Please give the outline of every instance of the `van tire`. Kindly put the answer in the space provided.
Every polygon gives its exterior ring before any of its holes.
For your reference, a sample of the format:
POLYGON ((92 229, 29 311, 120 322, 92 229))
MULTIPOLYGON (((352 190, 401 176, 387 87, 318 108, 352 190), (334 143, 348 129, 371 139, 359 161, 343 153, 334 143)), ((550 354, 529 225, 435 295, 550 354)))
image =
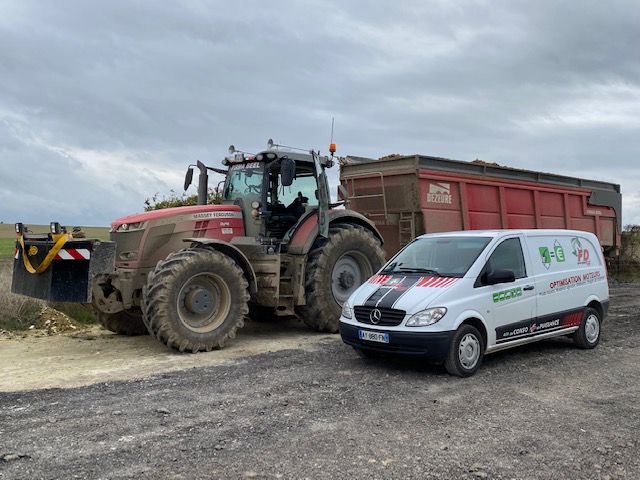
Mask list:
POLYGON ((600 340, 601 328, 601 319, 599 314, 594 308, 587 308, 584 313, 582 320, 578 329, 575 333, 573 337, 574 342, 577 347, 583 349, 591 349, 597 346, 600 340))
POLYGON ((468 324, 463 324, 458 329, 453 336, 450 346, 449 351, 444 363, 445 369, 452 375, 463 377, 470 377, 478 370, 483 360, 484 348, 484 344, 482 336, 476 328, 468 324))

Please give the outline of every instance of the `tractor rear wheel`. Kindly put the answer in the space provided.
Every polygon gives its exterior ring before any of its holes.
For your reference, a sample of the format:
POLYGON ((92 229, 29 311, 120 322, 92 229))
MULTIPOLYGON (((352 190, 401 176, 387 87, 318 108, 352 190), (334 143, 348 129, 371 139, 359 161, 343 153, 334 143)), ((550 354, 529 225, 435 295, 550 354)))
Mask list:
POLYGON ((193 352, 206 351, 222 347, 227 338, 234 338, 237 329, 244 325, 244 318, 248 311, 248 283, 240 267, 229 257, 215 250, 203 248, 193 248, 170 254, 166 260, 159 262, 154 271, 149 273, 147 284, 143 289, 143 318, 149 332, 169 347, 182 352, 186 350, 193 352))
POLYGON ((114 313, 105 313, 92 306, 91 309, 93 315, 104 328, 117 334, 129 336, 148 335, 148 330, 143 321, 142 312, 138 309, 125 310, 114 313))
POLYGON ((312 328, 322 331, 338 332, 342 304, 356 289, 381 268, 385 260, 385 254, 378 240, 370 231, 358 225, 346 224, 337 224, 329 228, 329 238, 318 237, 309 253, 305 278, 306 305, 298 307, 297 311, 303 322, 312 328))

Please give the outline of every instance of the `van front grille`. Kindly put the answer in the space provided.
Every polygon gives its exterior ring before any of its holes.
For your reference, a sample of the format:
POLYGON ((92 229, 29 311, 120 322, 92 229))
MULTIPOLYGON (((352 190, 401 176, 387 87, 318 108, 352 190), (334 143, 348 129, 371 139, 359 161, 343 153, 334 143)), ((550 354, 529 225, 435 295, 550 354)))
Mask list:
POLYGON ((377 308, 380 312, 381 314, 380 320, 376 323, 371 321, 371 312, 377 307, 357 306, 354 309, 356 320, 361 323, 380 326, 397 326, 402 322, 406 314, 406 311, 387 308, 377 308))

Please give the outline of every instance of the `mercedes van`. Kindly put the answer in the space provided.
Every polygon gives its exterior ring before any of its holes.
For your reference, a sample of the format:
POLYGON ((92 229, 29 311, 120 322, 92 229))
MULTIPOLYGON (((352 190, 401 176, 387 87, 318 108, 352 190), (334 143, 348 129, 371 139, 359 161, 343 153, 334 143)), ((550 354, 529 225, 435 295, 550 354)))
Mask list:
POLYGON ((381 270, 355 291, 343 305, 340 321, 340 331, 343 341, 364 357, 385 353, 417 356, 442 362, 449 373, 464 377, 472 376, 481 365, 484 355, 523 344, 559 336, 570 336, 578 348, 592 349, 599 343, 603 321, 608 312, 609 296, 606 267, 601 247, 595 235, 580 230, 530 230, 463 231, 422 235, 406 246, 385 264, 381 270))

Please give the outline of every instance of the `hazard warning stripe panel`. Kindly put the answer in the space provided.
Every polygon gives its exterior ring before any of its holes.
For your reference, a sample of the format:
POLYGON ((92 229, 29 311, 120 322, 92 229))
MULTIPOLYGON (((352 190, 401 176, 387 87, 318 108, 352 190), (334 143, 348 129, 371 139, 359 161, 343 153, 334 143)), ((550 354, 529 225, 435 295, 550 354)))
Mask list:
POLYGON ((55 260, 90 260, 90 249, 61 249, 55 257, 55 260))
MULTIPOLYGON (((58 253, 54 258, 56 260, 90 260, 91 254, 90 249, 61 249, 58 253)), ((18 259, 20 256, 20 250, 16 249, 14 253, 14 259, 18 259)))

